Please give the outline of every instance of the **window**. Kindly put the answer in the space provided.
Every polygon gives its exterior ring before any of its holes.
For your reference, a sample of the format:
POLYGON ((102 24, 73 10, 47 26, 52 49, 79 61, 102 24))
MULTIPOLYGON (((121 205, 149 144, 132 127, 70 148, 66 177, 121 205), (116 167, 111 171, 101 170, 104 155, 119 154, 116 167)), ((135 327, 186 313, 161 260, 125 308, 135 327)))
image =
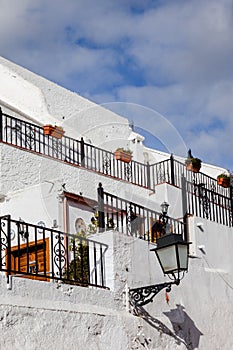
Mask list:
POLYGON ((50 265, 49 242, 49 238, 40 240, 26 243, 19 246, 15 246, 11 248, 11 271, 15 274, 25 275, 22 277, 28 277, 26 278, 48 281, 51 279, 43 276, 48 276, 50 272, 50 265))

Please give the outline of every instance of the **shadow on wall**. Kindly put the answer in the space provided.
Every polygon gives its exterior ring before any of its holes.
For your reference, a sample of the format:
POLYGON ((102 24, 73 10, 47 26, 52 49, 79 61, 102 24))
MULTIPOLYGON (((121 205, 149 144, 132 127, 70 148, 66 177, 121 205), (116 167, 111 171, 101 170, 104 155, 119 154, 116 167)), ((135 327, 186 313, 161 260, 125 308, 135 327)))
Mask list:
POLYGON ((199 347, 200 336, 204 334, 200 332, 200 331, 196 326, 194 322, 184 310, 185 309, 182 305, 178 304, 176 304, 177 308, 164 313, 169 319, 172 324, 174 332, 178 337, 183 339, 188 350, 193 350, 199 347))
POLYGON ((193 321, 184 310, 185 309, 182 305, 176 304, 177 308, 172 310, 168 312, 163 312, 169 319, 172 325, 173 330, 169 329, 167 326, 157 319, 152 316, 142 307, 136 307, 134 311, 137 315, 141 317, 150 325, 161 333, 166 334, 175 339, 176 342, 179 346, 181 343, 185 345, 188 350, 193 350, 199 347, 200 336, 204 334, 196 327, 193 321))

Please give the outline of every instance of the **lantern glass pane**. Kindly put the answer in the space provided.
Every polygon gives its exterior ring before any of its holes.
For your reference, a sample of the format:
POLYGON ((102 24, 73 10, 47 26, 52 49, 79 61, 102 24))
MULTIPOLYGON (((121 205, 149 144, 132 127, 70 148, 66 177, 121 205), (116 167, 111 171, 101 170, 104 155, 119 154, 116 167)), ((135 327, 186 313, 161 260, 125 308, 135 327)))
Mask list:
POLYGON ((188 246, 183 244, 178 244, 179 259, 180 263, 180 269, 183 270, 187 270, 188 268, 188 250, 187 252, 188 246))
POLYGON ((168 273, 172 271, 176 271, 178 267, 177 264, 176 249, 175 245, 172 245, 167 247, 161 248, 157 250, 157 254, 158 256, 163 269, 164 273, 168 273))

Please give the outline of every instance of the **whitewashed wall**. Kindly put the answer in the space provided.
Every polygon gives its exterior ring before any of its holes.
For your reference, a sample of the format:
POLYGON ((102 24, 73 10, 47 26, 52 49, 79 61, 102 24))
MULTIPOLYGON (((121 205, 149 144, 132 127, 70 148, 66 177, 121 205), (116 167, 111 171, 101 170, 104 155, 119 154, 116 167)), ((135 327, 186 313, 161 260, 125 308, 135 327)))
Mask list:
MULTIPOLYGON (((118 147, 124 146, 131 148, 134 152, 134 159, 143 162, 148 158, 151 163, 158 162, 166 159, 170 156, 168 153, 150 149, 144 146, 142 142, 144 138, 136 133, 132 132, 127 119, 75 93, 61 87, 56 84, 13 63, 1 57, 0 58, 0 76, 1 80, 0 93, 0 105, 5 113, 42 125, 49 123, 63 125, 67 136, 78 138, 83 137, 86 141, 103 148, 113 151, 118 147)), ((213 177, 215 177, 225 169, 203 163, 202 171, 213 177)), ((180 157, 176 158, 182 162, 185 160, 180 157)), ((154 135, 159 138, 160 135, 154 135)))
POLYGON ((63 125, 69 136, 77 138, 84 137, 97 145, 104 143, 108 144, 111 139, 116 140, 119 147, 123 139, 127 140, 131 132, 127 119, 120 116, 84 98, 79 95, 64 88, 5 59, 0 56, 0 77, 2 83, 0 87, 0 105, 10 114, 14 113, 18 117, 37 123, 41 125, 48 123, 55 123, 63 125))
POLYGON ((138 310, 136 316, 132 309, 128 312, 126 304, 125 286, 134 287, 166 281, 161 272, 154 253, 150 251, 151 245, 139 239, 125 236, 114 231, 100 234, 96 236, 97 240, 108 243, 109 255, 107 270, 112 277, 112 283, 115 291, 86 288, 36 281, 12 277, 12 284, 7 286, 5 275, 1 277, 0 290, 0 327, 1 331, 0 346, 9 349, 64 349, 70 346, 81 350, 85 348, 96 350, 119 349, 129 350, 134 349, 197 349, 230 350, 233 346, 232 328, 233 324, 232 314, 233 310, 233 274, 232 270, 233 258, 231 253, 232 241, 232 229, 203 220, 202 230, 195 225, 200 224, 200 219, 192 219, 193 237, 196 253, 190 258, 189 271, 179 286, 174 286, 169 294, 170 300, 168 305, 163 290, 155 298, 153 302, 138 310))
POLYGON ((105 191, 152 209, 159 212, 161 211, 160 204, 165 200, 175 204, 169 208, 169 215, 176 217, 182 217, 181 191, 174 188, 168 185, 160 185, 155 187, 155 192, 131 184, 124 181, 117 181, 109 177, 98 175, 97 173, 80 168, 71 166, 61 162, 42 156, 15 148, 4 144, 0 144, 0 153, 2 161, 0 171, 0 194, 6 197, 4 202, 0 204, 0 210, 1 214, 11 213, 15 218, 22 217, 26 221, 32 221, 36 223, 44 217, 48 226, 52 225, 53 220, 56 219, 60 227, 62 227, 62 221, 60 216, 59 201, 59 197, 64 189, 68 192, 79 194, 81 192, 84 197, 97 200, 97 188, 100 182, 102 183, 105 191), (65 189, 61 186, 65 184, 65 189))
MULTIPOLYGON (((169 305, 165 299, 165 291, 161 291, 155 298, 153 303, 147 305, 139 311, 139 319, 142 323, 144 336, 148 341, 148 349, 218 349, 229 350, 233 348, 233 338, 231 332, 233 321, 232 315, 233 309, 233 272, 232 268, 233 262, 232 250, 233 238, 233 229, 203 219, 190 217, 190 221, 192 245, 191 250, 191 256, 189 260, 189 270, 179 286, 173 286, 171 291, 169 305)), ((150 251, 153 245, 139 239, 123 236, 113 231, 112 235, 113 249, 109 252, 112 257, 112 264, 107 265, 114 271, 112 282, 116 297, 120 299, 123 297, 124 286, 137 287, 169 281, 162 273, 154 253, 150 251)), ((96 239, 102 242, 111 241, 109 231, 96 239)))
MULTIPOLYGON (((231 350, 233 346, 232 328, 233 324, 233 280, 232 229, 198 218, 190 218, 191 255, 189 272, 179 286, 172 289, 169 305, 166 303, 164 293, 160 293, 153 303, 140 310, 138 316, 128 312, 126 304, 125 286, 134 287, 165 281, 154 255, 150 252, 151 244, 141 240, 125 236, 114 231, 94 236, 100 241, 109 244, 106 256, 106 281, 111 290, 98 290, 22 279, 13 277, 12 284, 7 286, 5 276, 1 276, 0 293, 0 348, 11 349, 64 349, 68 348, 98 350, 117 349, 191 349, 231 350)), ((182 217, 181 191, 166 185, 157 185, 154 192, 121 181, 117 181, 83 169, 73 167, 57 161, 5 145, 0 143, 1 166, 0 171, 0 215, 11 214, 16 220, 20 217, 35 224, 42 219, 50 228, 55 218, 61 231, 63 226, 60 196, 64 190, 78 194, 81 192, 84 197, 96 199, 96 191, 98 184, 102 181, 105 191, 112 193, 160 212, 160 203, 165 200, 171 204, 169 214, 174 217, 182 217)), ((5 79, 0 88, 0 103, 8 113, 42 125, 47 122, 63 124, 68 136, 81 137, 95 145, 111 150, 123 145, 131 147, 134 151, 134 159, 143 162, 148 158, 151 162, 165 160, 170 155, 162 152, 149 150, 143 146, 141 140, 135 141, 127 120, 10 62, 0 58, 0 76, 5 79)), ((224 169, 204 164, 202 170, 214 177, 224 169)))

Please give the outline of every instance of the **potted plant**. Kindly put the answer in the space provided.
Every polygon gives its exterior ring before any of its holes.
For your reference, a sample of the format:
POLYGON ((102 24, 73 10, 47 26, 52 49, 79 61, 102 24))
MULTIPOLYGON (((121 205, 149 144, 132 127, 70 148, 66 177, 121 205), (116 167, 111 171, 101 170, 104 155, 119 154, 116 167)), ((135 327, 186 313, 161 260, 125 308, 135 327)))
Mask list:
POLYGON ((50 124, 47 124, 43 126, 44 134, 47 135, 60 139, 62 138, 65 132, 62 127, 58 126, 54 126, 50 124))
POLYGON ((187 158, 185 162, 187 170, 193 171, 193 172, 197 173, 199 172, 201 167, 201 162, 202 162, 199 158, 195 158, 193 157, 191 158, 187 158))
POLYGON ((119 160, 123 162, 128 163, 132 160, 132 151, 129 149, 125 149, 121 147, 120 148, 116 148, 118 149, 114 152, 116 160, 119 160))
POLYGON ((217 181, 218 185, 222 186, 222 187, 226 188, 230 187, 231 181, 231 176, 225 173, 223 173, 217 176, 217 181))

